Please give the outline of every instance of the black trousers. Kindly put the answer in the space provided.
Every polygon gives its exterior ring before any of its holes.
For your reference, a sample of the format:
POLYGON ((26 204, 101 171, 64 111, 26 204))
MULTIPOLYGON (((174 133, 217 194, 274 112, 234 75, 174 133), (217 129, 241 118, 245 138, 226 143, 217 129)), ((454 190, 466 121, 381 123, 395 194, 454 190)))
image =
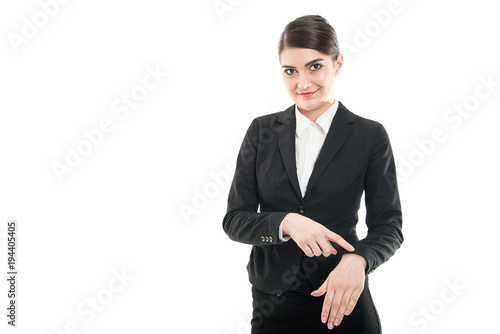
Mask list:
POLYGON ((339 326, 329 330, 326 324, 321 323, 321 315, 324 298, 324 295, 320 297, 312 297, 309 293, 316 289, 311 288, 308 292, 302 292, 294 291, 286 292, 281 295, 271 295, 252 287, 253 305, 253 314, 251 334, 278 334, 283 333, 312 334, 321 333, 350 334, 381 334, 381 327, 379 317, 371 296, 368 285, 368 280, 366 280, 364 289, 353 311, 349 316, 345 316, 339 326))

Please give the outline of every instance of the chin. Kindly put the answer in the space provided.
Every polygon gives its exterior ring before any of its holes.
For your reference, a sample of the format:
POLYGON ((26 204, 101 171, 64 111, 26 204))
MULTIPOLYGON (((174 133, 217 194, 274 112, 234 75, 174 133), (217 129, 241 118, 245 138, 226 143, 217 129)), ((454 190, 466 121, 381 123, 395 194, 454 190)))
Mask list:
POLYGON ((305 103, 302 102, 304 101, 297 101, 296 104, 301 108, 305 110, 310 111, 318 109, 322 107, 323 105, 324 104, 316 101, 309 101, 305 103))

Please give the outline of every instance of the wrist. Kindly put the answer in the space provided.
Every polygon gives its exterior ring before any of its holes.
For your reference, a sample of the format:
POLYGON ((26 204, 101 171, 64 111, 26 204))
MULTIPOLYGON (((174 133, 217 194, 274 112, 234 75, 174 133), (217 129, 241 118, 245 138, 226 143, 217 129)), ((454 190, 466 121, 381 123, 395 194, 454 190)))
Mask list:
POLYGON ((363 268, 363 270, 365 270, 367 266, 367 262, 365 258, 362 256, 358 254, 347 253, 342 256, 342 261, 348 262, 353 265, 359 266, 363 268))
POLYGON ((289 232, 289 226, 290 222, 293 218, 293 215, 295 215, 295 213, 288 213, 283 220, 282 225, 282 233, 284 237, 290 235, 289 232))

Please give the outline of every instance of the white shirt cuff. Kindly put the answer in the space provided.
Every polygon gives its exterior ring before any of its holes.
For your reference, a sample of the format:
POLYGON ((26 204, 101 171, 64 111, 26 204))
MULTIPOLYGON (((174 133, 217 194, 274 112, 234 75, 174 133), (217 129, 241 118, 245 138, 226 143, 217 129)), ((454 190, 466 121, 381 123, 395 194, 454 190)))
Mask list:
POLYGON ((290 236, 286 236, 286 237, 283 236, 282 227, 283 222, 285 218, 284 218, 280 224, 279 226, 279 230, 278 237, 279 235, 279 240, 283 242, 287 242, 290 238, 290 236))

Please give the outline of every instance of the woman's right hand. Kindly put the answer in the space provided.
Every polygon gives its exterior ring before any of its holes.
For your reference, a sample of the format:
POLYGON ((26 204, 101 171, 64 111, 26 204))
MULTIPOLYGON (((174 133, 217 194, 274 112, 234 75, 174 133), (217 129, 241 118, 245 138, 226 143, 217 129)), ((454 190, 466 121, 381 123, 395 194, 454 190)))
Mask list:
POLYGON ((304 252, 309 257, 324 255, 326 257, 332 254, 337 254, 337 252, 330 242, 332 241, 349 251, 354 251, 354 247, 337 234, 331 231, 324 226, 309 218, 299 214, 293 213, 289 213, 285 218, 282 224, 282 228, 283 236, 290 236, 295 242, 304 252))

